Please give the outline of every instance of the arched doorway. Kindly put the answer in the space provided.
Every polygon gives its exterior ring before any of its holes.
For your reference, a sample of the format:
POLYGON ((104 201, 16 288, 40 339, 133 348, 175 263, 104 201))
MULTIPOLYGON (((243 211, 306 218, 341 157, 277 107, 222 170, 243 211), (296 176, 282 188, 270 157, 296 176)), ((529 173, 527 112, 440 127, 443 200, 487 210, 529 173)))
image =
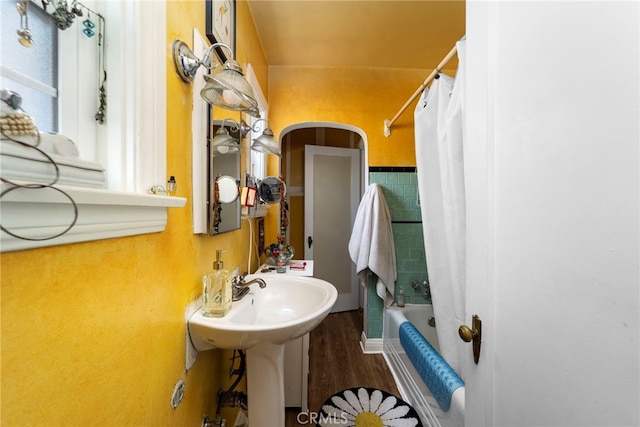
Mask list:
POLYGON ((356 309, 362 306, 362 298, 354 266, 348 255, 348 242, 353 222, 362 191, 366 184, 366 178, 363 172, 366 168, 366 136, 362 130, 350 125, 327 122, 308 122, 289 126, 281 132, 282 155, 281 160, 281 173, 287 183, 289 206, 289 243, 296 248, 296 252, 302 256, 304 247, 307 254, 311 253, 315 263, 314 276, 330 281, 338 288, 340 296, 333 311, 342 311, 356 309), (312 158, 324 160, 316 164, 316 173, 309 176, 309 170, 313 170, 313 166, 305 166, 305 161, 309 162, 310 152, 316 153, 312 158), (348 185, 350 177, 344 168, 355 168, 355 188, 348 185), (317 177, 318 170, 324 170, 320 183, 317 177), (355 151, 358 159, 343 160, 349 156, 353 156, 355 151), (321 196, 324 203, 312 202, 321 196), (327 187, 337 189, 327 193, 327 187), (306 148, 313 145, 313 150, 306 148))

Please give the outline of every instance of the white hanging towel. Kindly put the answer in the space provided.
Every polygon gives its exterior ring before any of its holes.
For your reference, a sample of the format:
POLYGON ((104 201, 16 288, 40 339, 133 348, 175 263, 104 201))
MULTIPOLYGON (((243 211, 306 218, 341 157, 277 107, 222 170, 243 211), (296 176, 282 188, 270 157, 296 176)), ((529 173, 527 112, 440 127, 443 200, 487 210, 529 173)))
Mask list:
POLYGON ((348 248, 352 260, 356 265, 356 270, 361 281, 365 284, 367 283, 367 276, 370 272, 375 274, 378 278, 376 286, 376 293, 384 302, 387 308, 393 303, 395 283, 397 277, 395 249, 391 224, 391 215, 381 187, 377 184, 371 184, 365 192, 358 208, 348 248))

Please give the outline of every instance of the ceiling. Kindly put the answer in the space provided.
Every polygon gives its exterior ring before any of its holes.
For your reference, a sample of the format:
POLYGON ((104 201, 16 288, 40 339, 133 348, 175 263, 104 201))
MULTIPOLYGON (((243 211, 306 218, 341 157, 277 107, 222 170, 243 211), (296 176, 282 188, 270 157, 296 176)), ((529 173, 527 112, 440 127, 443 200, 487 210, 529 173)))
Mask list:
POLYGON ((270 66, 315 66, 434 69, 465 32, 465 0, 434 1, 430 0, 290 0, 247 0, 270 66))

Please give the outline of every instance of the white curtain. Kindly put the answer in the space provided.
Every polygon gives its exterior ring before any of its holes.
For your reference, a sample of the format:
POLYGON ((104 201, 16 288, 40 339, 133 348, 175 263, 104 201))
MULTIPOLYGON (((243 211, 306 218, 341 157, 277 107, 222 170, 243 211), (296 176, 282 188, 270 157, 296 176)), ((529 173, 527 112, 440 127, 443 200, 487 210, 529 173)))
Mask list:
POLYGON ((422 215, 427 265, 441 354, 459 375, 462 351, 471 351, 458 335, 458 327, 465 322, 465 198, 463 148, 465 138, 464 131, 464 62, 465 42, 457 42, 458 64, 455 80, 451 77, 441 74, 423 94, 414 112, 417 173, 422 215))

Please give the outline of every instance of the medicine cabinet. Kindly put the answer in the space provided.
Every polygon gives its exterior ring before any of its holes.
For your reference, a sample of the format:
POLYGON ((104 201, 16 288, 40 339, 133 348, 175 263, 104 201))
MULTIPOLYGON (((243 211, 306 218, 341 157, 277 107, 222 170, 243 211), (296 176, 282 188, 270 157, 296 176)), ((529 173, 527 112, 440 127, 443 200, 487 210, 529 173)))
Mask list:
POLYGON ((216 132, 223 124, 222 120, 213 120, 210 116, 211 123, 207 137, 208 173, 207 183, 208 195, 207 206, 208 234, 215 235, 241 228, 241 208, 239 194, 241 179, 241 147, 239 130, 234 130, 232 123, 223 123, 230 135, 239 142, 236 150, 222 154, 211 148, 211 143, 216 132))
MULTIPOLYGON (((228 202, 225 197, 217 203, 215 198, 216 180, 222 177, 222 181, 218 181, 218 190, 224 187, 230 186, 230 178, 235 180, 235 186, 239 189, 247 184, 256 186, 256 179, 264 178, 266 167, 266 155, 249 149, 253 138, 257 138, 263 130, 262 126, 256 126, 256 132, 250 131, 241 139, 241 131, 235 126, 245 121, 246 126, 253 126, 256 118, 237 112, 215 108, 215 115, 211 106, 204 102, 199 95, 204 78, 196 78, 193 83, 192 146, 192 164, 193 234, 215 235, 240 229, 242 210, 240 198, 235 198, 232 202, 228 202), (211 152, 210 143, 223 123, 230 135, 239 142, 238 150, 224 154, 211 152)), ((268 106, 250 63, 246 69, 248 79, 254 90, 259 107, 261 117, 267 118, 268 106)), ((260 202, 254 207, 249 209, 248 216, 264 216, 264 211, 260 202)), ((205 44, 200 35, 194 30, 194 49, 205 49, 205 44)))

